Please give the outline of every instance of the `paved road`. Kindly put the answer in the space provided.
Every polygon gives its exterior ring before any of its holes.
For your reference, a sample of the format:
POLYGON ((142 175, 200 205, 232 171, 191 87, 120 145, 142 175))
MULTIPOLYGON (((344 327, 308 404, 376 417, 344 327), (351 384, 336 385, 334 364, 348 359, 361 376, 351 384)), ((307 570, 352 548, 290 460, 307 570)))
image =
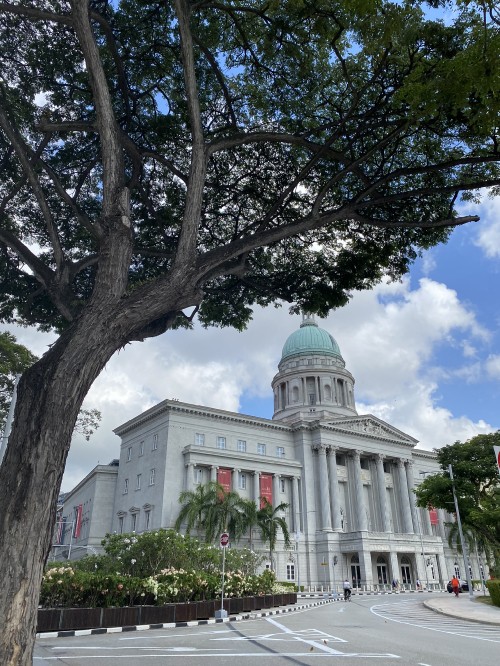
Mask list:
POLYGON ((421 599, 381 598, 365 597, 346 603, 334 603, 288 614, 224 624, 65 638, 37 639, 34 666, 116 666, 145 666, 159 663, 171 666, 205 666, 205 662, 253 666, 258 658, 260 666, 275 666, 277 661, 308 665, 316 663, 318 659, 333 659, 340 665, 374 660, 379 664, 397 664, 404 666, 498 666, 500 650, 500 627, 456 620, 442 616, 425 607, 421 599))

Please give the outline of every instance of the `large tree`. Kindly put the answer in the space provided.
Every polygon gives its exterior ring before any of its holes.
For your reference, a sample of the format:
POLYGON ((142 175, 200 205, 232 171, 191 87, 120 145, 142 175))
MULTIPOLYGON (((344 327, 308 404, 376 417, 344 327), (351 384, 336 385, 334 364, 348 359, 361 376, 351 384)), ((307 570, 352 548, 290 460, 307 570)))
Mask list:
MULTIPOLYGON (((418 506, 441 508, 451 513, 455 513, 452 483, 449 472, 449 465, 452 466, 453 478, 463 531, 469 546, 473 545, 486 555, 488 564, 493 574, 500 575, 500 479, 493 446, 500 446, 500 431, 478 435, 465 442, 458 441, 437 450, 437 457, 443 472, 426 477, 416 491, 418 506)), ((455 523, 450 523, 450 535, 454 546, 461 550, 461 546, 455 523)))
MULTIPOLYGON (((2 319, 59 331, 59 339, 21 379, 13 429, 0 471, 1 661, 7 665, 31 663, 38 590, 52 530, 56 500, 78 410, 93 381, 117 349, 180 326, 189 327, 195 314, 202 323, 245 327, 253 305, 285 301, 320 315, 347 302, 351 290, 369 288, 385 276, 400 278, 420 250, 447 239, 451 227, 479 218, 457 214, 458 203, 500 183, 498 128, 499 32, 493 2, 461 2, 449 23, 425 18, 426 3, 415 0, 198 0, 13 0, 0 3, 0 313, 2 319)), ((432 7, 455 4, 433 0, 432 7)))

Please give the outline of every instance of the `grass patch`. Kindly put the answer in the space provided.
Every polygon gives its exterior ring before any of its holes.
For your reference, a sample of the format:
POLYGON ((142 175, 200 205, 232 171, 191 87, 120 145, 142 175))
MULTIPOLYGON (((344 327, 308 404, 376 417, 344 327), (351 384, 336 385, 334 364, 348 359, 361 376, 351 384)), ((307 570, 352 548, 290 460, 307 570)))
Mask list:
POLYGON ((476 597, 476 601, 485 605, 492 606, 493 606, 493 604, 490 596, 481 596, 480 597, 476 597))

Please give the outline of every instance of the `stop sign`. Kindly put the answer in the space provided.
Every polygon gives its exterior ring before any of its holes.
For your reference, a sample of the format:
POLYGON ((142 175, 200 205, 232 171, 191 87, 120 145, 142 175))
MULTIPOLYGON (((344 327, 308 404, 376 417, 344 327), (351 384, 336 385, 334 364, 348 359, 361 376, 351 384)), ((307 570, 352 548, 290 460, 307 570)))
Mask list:
POLYGON ((225 532, 221 534, 220 539, 220 545, 221 547, 225 547, 228 545, 229 541, 229 534, 225 532))

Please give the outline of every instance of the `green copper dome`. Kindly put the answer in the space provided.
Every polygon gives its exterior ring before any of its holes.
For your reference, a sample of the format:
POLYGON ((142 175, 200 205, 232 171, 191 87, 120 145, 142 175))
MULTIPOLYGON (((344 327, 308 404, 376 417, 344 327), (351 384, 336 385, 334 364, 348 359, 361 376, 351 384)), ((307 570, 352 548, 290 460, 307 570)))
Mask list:
POLYGON ((282 360, 290 356, 299 355, 306 355, 317 354, 333 356, 342 358, 339 347, 335 339, 326 331, 318 327, 313 318, 309 316, 305 316, 300 328, 289 336, 284 345, 282 353, 282 360))

